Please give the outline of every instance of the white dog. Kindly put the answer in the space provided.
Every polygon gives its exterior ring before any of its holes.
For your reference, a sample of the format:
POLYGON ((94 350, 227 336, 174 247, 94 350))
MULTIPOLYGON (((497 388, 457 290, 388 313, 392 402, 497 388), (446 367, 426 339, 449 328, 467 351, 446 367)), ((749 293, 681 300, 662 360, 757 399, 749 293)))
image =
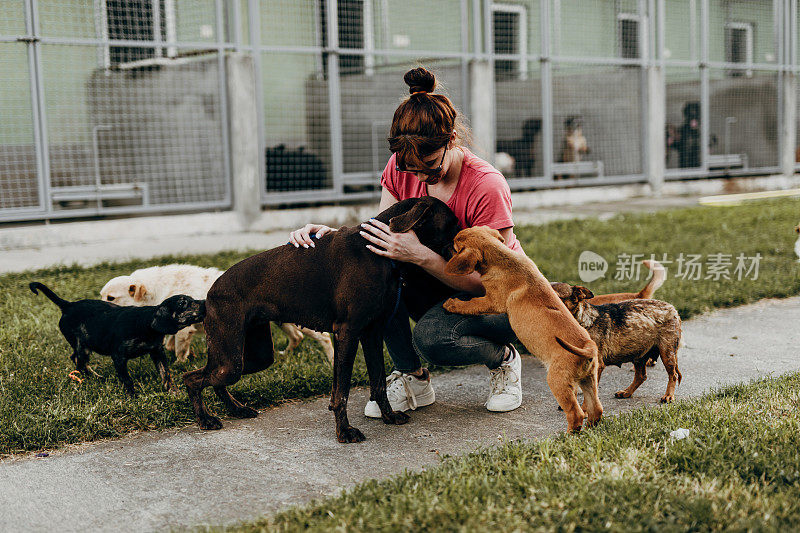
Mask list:
MULTIPOLYGON (((795 243, 794 250, 798 258, 798 262, 800 262, 800 237, 798 237, 798 239, 795 243)), ((796 232, 800 234, 800 224, 799 224, 794 228, 796 232)))
MULTIPOLYGON (((205 299, 208 291, 216 280, 224 273, 220 269, 183 264, 173 264, 165 266, 151 267, 137 270, 126 276, 119 276, 112 279, 100 290, 102 300, 125 306, 131 305, 136 306, 157 305, 173 295, 184 294, 196 299, 205 299)), ((284 353, 292 351, 300 342, 305 333, 320 343, 329 362, 333 363, 333 348, 330 335, 299 327, 293 324, 285 323, 279 325, 289 339, 289 343, 284 353)), ((178 331, 174 338, 170 336, 167 342, 167 349, 174 349, 178 361, 185 362, 190 354, 191 340, 194 334, 202 331, 202 324, 197 324, 178 331)))

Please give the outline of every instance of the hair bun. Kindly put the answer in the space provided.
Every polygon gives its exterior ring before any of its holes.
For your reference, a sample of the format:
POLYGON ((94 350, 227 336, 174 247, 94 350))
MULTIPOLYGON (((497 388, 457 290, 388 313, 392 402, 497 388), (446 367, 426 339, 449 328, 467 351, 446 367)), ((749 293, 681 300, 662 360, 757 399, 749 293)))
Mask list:
POLYGON ((404 76, 404 81, 409 87, 409 93, 412 94, 418 92, 422 92, 429 93, 433 91, 436 85, 436 80, 434 74, 422 67, 418 67, 408 71, 404 76))

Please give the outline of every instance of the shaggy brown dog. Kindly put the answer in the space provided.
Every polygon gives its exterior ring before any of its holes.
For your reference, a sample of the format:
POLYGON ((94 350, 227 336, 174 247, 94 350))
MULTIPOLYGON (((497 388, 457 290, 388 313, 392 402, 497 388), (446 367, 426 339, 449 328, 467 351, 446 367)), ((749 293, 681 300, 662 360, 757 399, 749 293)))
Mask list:
POLYGON ((485 227, 474 227, 460 231, 454 241, 455 254, 446 265, 445 272, 455 275, 466 275, 478 270, 487 295, 464 301, 450 298, 443 306, 447 311, 464 314, 507 313, 512 329, 528 350, 543 361, 547 368, 547 383, 566 416, 569 431, 576 432, 581 429, 585 415, 588 414, 588 425, 594 425, 600 421, 603 410, 597 392, 598 353, 596 345, 568 310, 534 263, 524 255, 513 251, 503 244, 504 240, 498 231, 485 227), (584 394, 584 406, 578 404, 575 392, 576 386, 580 386, 584 394))
POLYGON ((629 398, 646 379, 646 367, 648 362, 661 358, 668 375, 668 383, 665 395, 660 399, 664 403, 674 400, 674 392, 682 377, 677 365, 677 353, 681 336, 681 321, 677 310, 670 303, 649 299, 636 299, 598 306, 591 304, 592 292, 581 286, 573 286, 563 283, 552 283, 555 291, 580 324, 585 328, 599 349, 600 357, 598 380, 605 366, 614 365, 619 366, 623 363, 632 362, 636 373, 632 384, 626 389, 615 392, 615 398, 629 398))
POLYGON ((646 260, 641 262, 651 270, 653 275, 643 289, 637 293, 614 293, 603 295, 597 295, 587 301, 594 305, 601 305, 611 303, 617 303, 628 300, 635 299, 648 299, 652 298, 655 291, 663 285, 666 277, 666 271, 663 266, 658 261, 652 260, 646 260))

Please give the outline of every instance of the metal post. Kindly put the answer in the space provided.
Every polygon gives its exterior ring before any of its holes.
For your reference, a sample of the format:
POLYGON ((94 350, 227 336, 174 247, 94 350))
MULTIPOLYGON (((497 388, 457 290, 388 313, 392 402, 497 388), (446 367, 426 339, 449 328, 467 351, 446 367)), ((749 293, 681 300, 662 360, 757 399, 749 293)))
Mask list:
POLYGON ((494 164, 496 143, 495 136, 494 97, 495 92, 494 77, 494 69, 492 63, 489 59, 476 59, 471 60, 470 67, 471 100, 470 105, 472 112, 473 149, 482 157, 494 164))
POLYGON ((797 66, 797 58, 798 36, 797 27, 794 22, 798 18, 797 0, 790 0, 790 17, 788 17, 787 24, 789 24, 790 30, 789 34, 790 36, 790 40, 789 44, 790 54, 789 62, 793 69, 797 66))
POLYGON ((482 50, 482 45, 481 34, 482 34, 480 22, 481 18, 481 0, 473 0, 472 4, 473 16, 473 47, 475 55, 479 55, 482 50))
POLYGON ((795 172, 796 160, 797 132, 796 122, 797 118, 797 92, 798 88, 797 75, 794 71, 794 66, 796 55, 796 0, 788 0, 783 3, 784 9, 782 31, 783 37, 780 41, 782 45, 779 51, 779 60, 784 68, 779 74, 781 95, 779 114, 781 118, 779 151, 782 174, 787 177, 793 176, 795 172))
POLYGON ((228 98, 228 88, 227 71, 225 57, 225 36, 224 13, 222 0, 216 0, 215 4, 216 10, 217 56, 219 97, 223 151, 224 182, 225 186, 224 195, 226 202, 231 202, 232 192, 231 145, 230 138, 230 130, 231 124, 229 115, 228 98))
MULTIPOLYGON (((646 174, 653 195, 658 196, 662 193, 664 181, 665 167, 665 109, 666 105, 665 96, 665 75, 662 61, 663 53, 662 42, 656 29, 660 24, 661 8, 656 12, 656 2, 660 3, 659 8, 663 5, 663 0, 650 0, 646 25, 639 25, 651 33, 656 33, 656 39, 641 39, 648 45, 655 45, 654 49, 642 50, 644 69, 646 73, 646 100, 645 115, 647 119, 645 127, 646 136, 645 149, 646 174)), ((644 21, 643 12, 639 18, 644 21)))
POLYGON ((235 51, 240 52, 242 48, 242 25, 240 9, 240 3, 237 1, 233 2, 225 2, 226 12, 225 11, 226 19, 227 35, 229 43, 231 40, 235 45, 235 51))
POLYGON ((163 49, 160 45, 162 41, 161 30, 161 24, 162 20, 161 17, 160 0, 151 0, 151 9, 153 24, 153 41, 157 44, 154 48, 155 53, 155 57, 163 57, 163 49))
POLYGON ((260 215, 261 201, 259 171, 259 161, 263 159, 261 147, 258 138, 258 126, 259 118, 255 95, 256 90, 255 73, 252 56, 244 53, 231 53, 226 56, 227 79, 229 84, 228 99, 222 106, 230 106, 231 128, 231 146, 233 182, 233 206, 243 229, 247 229, 260 215))
POLYGON ((28 17, 25 23, 33 40, 29 46, 29 63, 33 99, 31 103, 34 114, 34 132, 37 136, 35 144, 40 173, 40 197, 44 202, 44 209, 48 214, 54 210, 50 198, 50 187, 51 183, 49 153, 49 143, 47 126, 44 88, 42 78, 41 45, 38 38, 39 34, 38 9, 37 0, 30 0, 26 4, 28 17))
POLYGON ((462 106, 467 117, 472 117, 471 98, 471 90, 469 84, 469 61, 468 57, 469 51, 469 13, 468 15, 469 5, 468 0, 461 0, 460 4, 461 22, 461 47, 462 57, 460 62, 461 66, 461 78, 460 80, 462 92, 462 106))
POLYGON ((640 114, 641 126, 640 133, 642 173, 649 179, 650 147, 651 130, 650 117, 651 104, 649 100, 652 92, 649 87, 650 77, 650 56, 652 48, 650 41, 651 36, 650 27, 650 22, 647 9, 645 5, 648 0, 638 0, 637 5, 638 22, 637 26, 639 46, 639 56, 638 60, 640 84, 640 114))
POLYGON ((709 9, 708 0, 701 0, 701 19, 700 36, 701 44, 701 58, 699 63, 701 78, 701 164, 704 172, 708 172, 710 129, 710 87, 708 63, 709 57, 709 9))
POLYGON ((331 163, 332 167, 333 187, 338 194, 344 194, 343 169, 343 154, 340 79, 339 72, 338 8, 338 0, 326 0, 327 30, 327 54, 329 108, 331 163))
POLYGON ((690 60, 697 61, 699 58, 697 42, 697 3, 696 5, 697 0, 689 0, 689 7, 690 13, 689 22, 690 40, 689 38, 690 48, 690 60))
MULTIPOLYGON (((36 58, 33 45, 33 40, 27 43, 26 48, 28 63, 29 88, 31 101, 33 138, 35 150, 35 157, 37 169, 38 193, 39 209, 46 209, 46 203, 49 197, 45 190, 44 175, 41 148, 41 141, 40 122, 37 91, 36 58)), ((32 5, 28 2, 24 2, 25 14, 25 33, 30 38, 33 34, 32 5)))
POLYGON ((255 79, 255 98, 257 118, 257 138, 260 151, 258 171, 260 186, 260 197, 265 197, 267 193, 266 182, 266 163, 263 151, 265 147, 265 134, 263 94, 262 59, 260 27, 261 25, 259 5, 258 0, 248 0, 248 28, 249 40, 252 51, 254 75, 255 79))
POLYGON ((541 47, 541 82, 542 104, 542 148, 543 174, 549 181, 553 180, 552 166, 553 160, 553 111, 552 88, 552 69, 550 40, 551 36, 550 25, 550 0, 541 0, 540 5, 541 10, 540 25, 540 31, 542 40, 541 47))
POLYGON ((774 36, 773 40, 776 53, 776 60, 780 69, 777 73, 777 84, 776 88, 777 96, 777 107, 776 111, 777 121, 777 149, 779 166, 783 168, 784 157, 786 152, 783 135, 785 117, 781 116, 785 105, 784 77, 785 71, 786 55, 786 21, 784 17, 788 15, 787 0, 773 0, 772 5, 773 31, 774 36))
POLYGON ((482 5, 482 10, 478 14, 483 22, 484 37, 483 42, 483 53, 471 61, 469 74, 471 93, 470 104, 472 115, 473 147, 481 157, 494 164, 496 148, 496 124, 495 101, 494 57, 492 41, 492 21, 491 0, 485 0, 482 5))

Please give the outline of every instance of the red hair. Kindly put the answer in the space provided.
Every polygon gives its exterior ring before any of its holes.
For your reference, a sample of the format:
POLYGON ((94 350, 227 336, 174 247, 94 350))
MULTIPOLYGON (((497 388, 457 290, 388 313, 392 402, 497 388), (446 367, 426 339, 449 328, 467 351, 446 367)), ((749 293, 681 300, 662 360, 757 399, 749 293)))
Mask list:
POLYGON ((409 95, 398 107, 395 111, 388 140, 390 150, 396 154, 397 164, 402 168, 411 168, 422 169, 428 166, 424 159, 448 144, 454 130, 466 136, 466 131, 460 120, 457 111, 448 97, 442 94, 432 94, 437 85, 434 74, 421 67, 407 71, 403 79, 409 87, 409 95))

